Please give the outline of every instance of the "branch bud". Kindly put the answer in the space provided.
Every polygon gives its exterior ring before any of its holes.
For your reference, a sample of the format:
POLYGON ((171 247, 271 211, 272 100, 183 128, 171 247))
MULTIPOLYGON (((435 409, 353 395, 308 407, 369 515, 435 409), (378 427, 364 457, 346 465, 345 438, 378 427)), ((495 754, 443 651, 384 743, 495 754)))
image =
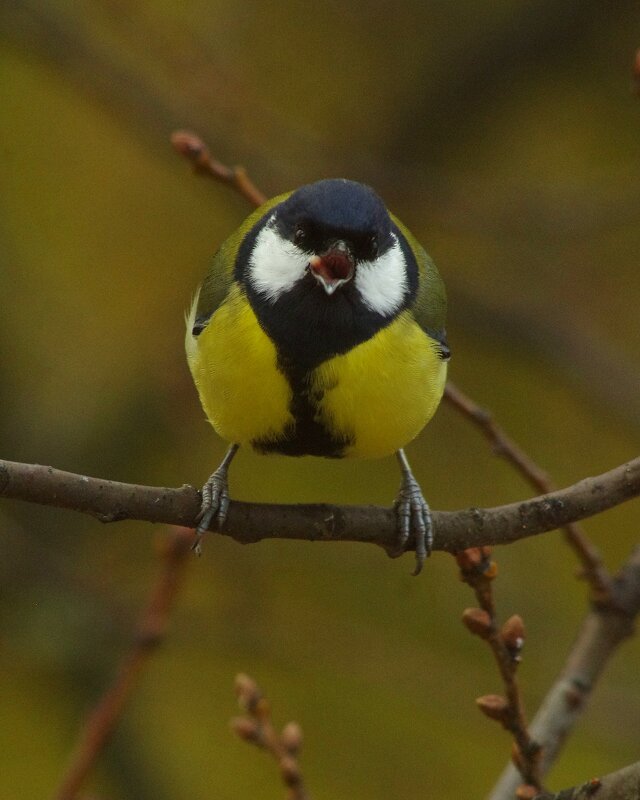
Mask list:
POLYGON ((282 731, 281 736, 281 742, 284 748, 287 750, 288 754, 294 756, 298 754, 302 746, 303 740, 303 733, 301 727, 295 722, 289 722, 282 731))
POLYGON ((255 681, 247 675, 243 673, 239 673, 235 678, 234 687, 239 704, 242 709, 253 713, 261 698, 261 693, 255 681))
POLYGON ((480 710, 488 717, 504 723, 508 712, 509 706, 507 701, 504 697, 496 695, 486 695, 476 699, 476 703, 480 710))
POLYGON ((196 135, 188 131, 180 130, 175 132, 171 136, 171 143, 176 151, 187 158, 193 159, 199 157, 206 148, 204 142, 196 135))
POLYGON ((540 794, 539 789, 534 786, 530 784, 521 784, 516 791, 515 797, 519 800, 532 800, 540 794))
POLYGON ((478 608, 467 608, 462 615, 463 624, 467 627, 470 632, 484 639, 489 638, 492 628, 492 621, 490 615, 482 609, 478 608))
POLYGON ((455 557, 461 572, 461 579, 467 583, 470 576, 481 575, 490 581, 497 576, 497 564, 490 559, 492 548, 484 545, 483 547, 473 547, 456 553, 455 557))
POLYGON ((480 565, 482 558, 481 548, 473 547, 460 551, 455 554, 455 558, 458 565, 463 572, 467 572, 475 569, 480 565))
POLYGON ((257 685, 251 677, 243 673, 238 673, 235 678, 234 685, 235 692, 239 697, 249 695, 257 692, 257 685))
POLYGON ((249 742, 255 743, 259 743, 259 732, 257 724, 253 721, 244 717, 237 717, 231 719, 229 724, 232 731, 242 739, 249 742))
POLYGON ((282 777, 286 786, 291 787, 299 785, 301 778, 300 770, 296 760, 292 756, 286 755, 280 759, 279 765, 282 777))
POLYGON ((503 625, 501 631, 501 637, 510 654, 513 661, 518 662, 521 660, 521 651, 524 644, 525 636, 524 624, 522 618, 517 614, 510 617, 503 625))

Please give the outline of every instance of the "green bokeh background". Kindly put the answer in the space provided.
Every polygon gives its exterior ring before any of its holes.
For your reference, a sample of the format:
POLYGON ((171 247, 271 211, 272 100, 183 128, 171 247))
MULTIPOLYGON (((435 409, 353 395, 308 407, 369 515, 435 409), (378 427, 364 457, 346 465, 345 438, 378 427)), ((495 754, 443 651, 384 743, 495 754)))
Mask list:
MULTIPOLYGON (((243 163, 269 196, 321 177, 342 176, 370 182, 417 235, 437 261, 450 291, 451 377, 496 417, 561 486, 636 456, 640 442, 640 269, 640 100, 631 92, 630 65, 640 37, 635 3, 531 2, 282 3, 7 0, 0 6, 0 407, 0 456, 121 480, 167 486, 203 482, 225 450, 204 419, 183 358, 183 313, 213 251, 249 210, 230 190, 193 176, 167 144, 172 129, 187 127, 202 133, 222 161, 243 163)), ((507 735, 475 711, 474 697, 501 690, 489 653, 458 621, 473 596, 458 580, 452 558, 437 553, 419 579, 411 578, 412 557, 390 561, 374 547, 271 542, 244 547, 212 535, 200 560, 192 559, 171 628, 87 788, 99 798, 148 800, 282 797, 273 763, 230 735, 226 720, 236 713, 231 681, 238 670, 250 672, 272 697, 277 722, 297 719, 306 732, 303 768, 314 798, 479 798, 485 796, 509 755, 507 735)), ((85 712, 111 679, 158 567, 153 542, 163 532, 141 523, 101 524, 81 515, 2 500, 0 514, 0 795, 28 800, 52 795, 85 712)), ((501 573, 495 587, 501 616, 521 613, 529 630, 521 676, 527 707, 533 712, 560 667, 585 610, 586 588, 574 579, 575 559, 556 533, 496 551, 501 573)), ((446 406, 407 452, 434 508, 498 505, 532 493, 456 413, 446 406)), ((640 643, 632 641, 616 656, 548 783, 559 788, 638 760, 640 643)), ((390 502, 398 485, 396 462, 329 463, 239 454, 231 474, 232 496, 259 501, 390 502)), ((631 503, 587 523, 589 533, 615 570, 638 538, 640 505, 631 503)))

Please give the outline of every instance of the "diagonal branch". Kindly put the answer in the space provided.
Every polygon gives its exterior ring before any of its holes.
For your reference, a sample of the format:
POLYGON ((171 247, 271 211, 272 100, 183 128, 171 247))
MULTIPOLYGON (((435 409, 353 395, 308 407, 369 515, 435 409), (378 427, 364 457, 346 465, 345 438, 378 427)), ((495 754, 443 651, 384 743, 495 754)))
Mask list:
MULTIPOLYGON (((489 509, 472 508, 453 512, 434 512, 434 549, 455 552, 472 547, 511 543, 596 514, 618 505, 640 494, 640 457, 598 476, 587 478, 567 488, 531 499, 489 509)), ((104 522, 134 519, 192 527, 201 505, 200 493, 194 488, 186 485, 178 489, 142 486, 94 478, 58 470, 51 467, 0 461, 0 496, 74 510, 92 515, 104 522)), ((271 538, 280 538, 313 541, 348 541, 378 544, 389 552, 397 546, 396 517, 393 509, 374 506, 337 506, 326 504, 289 505, 248 503, 232 501, 223 533, 242 543, 250 543, 271 538)))
POLYGON ((162 551, 163 565, 147 606, 140 619, 131 649, 124 657, 112 685, 107 689, 89 715, 79 737, 65 773, 54 795, 54 800, 76 800, 79 792, 121 717, 124 707, 136 686, 141 672, 164 638, 169 616, 179 587, 181 575, 193 540, 193 531, 184 528, 174 532, 164 544, 162 551))
MULTIPOLYGON (((637 547, 611 583, 612 602, 601 606, 595 606, 586 617, 561 673, 544 700, 530 727, 531 734, 542 747, 542 757, 539 765, 541 776, 545 775, 557 758, 568 735, 582 715, 597 681, 618 646, 634 632, 634 623, 640 611, 640 547, 637 547)), ((512 800, 520 781, 518 772, 509 764, 491 793, 489 800, 512 800)))
POLYGON ((264 203, 267 198, 255 185, 242 166, 230 167, 218 161, 212 157, 208 148, 201 138, 189 131, 180 130, 173 133, 171 137, 171 143, 176 151, 185 157, 192 164, 194 172, 207 176, 219 182, 230 186, 252 205, 258 207, 264 203))
MULTIPOLYGON (((478 405, 453 384, 448 381, 443 398, 461 413, 475 423, 492 445, 495 453, 503 457, 523 475, 536 490, 545 493, 552 492, 557 488, 549 477, 499 426, 488 411, 478 405)), ((564 526, 563 532, 567 541, 574 550, 582 565, 584 577, 589 581, 594 598, 600 601, 606 600, 610 591, 610 577, 596 548, 590 541, 580 526, 575 522, 570 522, 564 526)))

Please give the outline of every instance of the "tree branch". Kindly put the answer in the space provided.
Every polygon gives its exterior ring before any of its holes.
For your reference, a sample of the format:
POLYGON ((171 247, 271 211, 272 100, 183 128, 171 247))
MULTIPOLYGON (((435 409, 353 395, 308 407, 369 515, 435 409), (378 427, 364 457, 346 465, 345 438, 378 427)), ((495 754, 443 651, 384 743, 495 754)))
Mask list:
POLYGON ((532 736, 527 723, 521 691, 517 678, 517 669, 521 660, 521 653, 525 638, 523 621, 519 615, 513 615, 499 629, 492 585, 498 572, 496 563, 491 560, 491 548, 470 548, 457 554, 456 558, 460 571, 461 579, 474 590, 480 608, 466 608, 462 618, 463 622, 471 632, 487 642, 492 651, 504 685, 505 696, 487 695, 477 698, 476 703, 484 714, 500 723, 513 737, 512 759, 524 781, 531 789, 538 790, 542 788, 540 773, 540 746, 532 736))
MULTIPOLYGON (((455 552, 471 547, 511 543, 593 515, 618 505, 640 494, 640 457, 598 476, 587 478, 567 488, 528 500, 488 509, 473 508, 452 512, 433 512, 434 528, 434 549, 455 552)), ((0 461, 0 496, 88 513, 104 522, 133 519, 192 527, 201 503, 200 492, 189 485, 177 489, 134 485, 79 475, 44 466, 0 461)), ((243 543, 251 543, 270 538, 279 538, 314 541, 351 541, 377 544, 390 552, 397 544, 396 519, 393 509, 374 506, 337 506, 326 504, 289 505, 248 503, 232 501, 223 534, 243 543)))
POLYGON ((54 800, 76 800, 78 793, 118 723, 127 702, 137 684, 137 679, 151 656, 164 638, 169 618, 179 586, 181 574, 193 540, 193 531, 183 528, 174 532, 163 544, 161 552, 163 565, 146 607, 140 618, 130 651, 124 657, 112 685, 106 690, 89 715, 80 733, 66 771, 54 795, 54 800))
POLYGON ((189 160, 193 167, 194 172, 207 176, 216 181, 230 186, 252 205, 257 208, 264 203, 267 198, 255 185, 248 175, 245 169, 241 166, 229 167, 213 158, 208 148, 202 139, 195 134, 189 131, 180 130, 173 133, 171 137, 171 143, 175 150, 189 160))
POLYGON ((230 723, 232 730, 242 739, 253 744, 269 753, 278 765, 283 783, 287 786, 286 800, 309 800, 298 759, 302 743, 302 730, 296 722, 289 722, 279 734, 272 721, 270 704, 253 679, 244 674, 238 674, 235 681, 235 688, 240 707, 246 716, 233 718, 230 723))
MULTIPOLYGON (((493 446, 494 452, 505 459, 514 466, 536 490, 545 493, 552 492, 557 488, 549 477, 502 429, 495 421, 490 412, 478 405, 453 384, 449 381, 445 388, 444 399, 477 426, 493 446)), ((595 546, 591 543, 586 534, 576 522, 570 522, 563 527, 564 537, 576 554, 582 565, 583 575, 589 582, 594 599, 603 602, 609 597, 611 579, 595 546)))
MULTIPOLYGON (((612 602, 602 606, 595 606, 586 617, 561 673, 548 693, 530 726, 531 735, 542 747, 542 757, 539 765, 541 778, 547 773, 559 754, 566 738, 583 713, 597 681, 619 644, 634 632, 634 622, 640 611, 640 547, 637 547, 611 583, 612 602)), ((511 800, 520 782, 519 773, 509 764, 491 793, 489 800, 511 800)))

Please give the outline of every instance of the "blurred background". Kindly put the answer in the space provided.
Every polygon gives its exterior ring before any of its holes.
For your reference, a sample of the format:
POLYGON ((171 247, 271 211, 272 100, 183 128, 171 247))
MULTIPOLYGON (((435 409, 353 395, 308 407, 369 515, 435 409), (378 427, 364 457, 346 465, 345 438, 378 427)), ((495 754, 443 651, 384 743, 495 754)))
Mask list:
MULTIPOLYGON (((631 63, 640 38, 637 4, 590 1, 343 3, 112 0, 5 0, 0 7, 0 300, 0 456, 114 479, 157 485, 202 484, 225 450, 204 419, 183 357, 183 314, 214 250, 250 210, 231 190, 194 176, 168 143, 174 128, 194 128, 223 162, 243 164, 269 196, 319 178, 343 176, 371 183, 431 252, 450 290, 451 379, 480 403, 564 486, 638 455, 640 428, 638 301, 640 294, 640 101, 631 90, 631 63)), ((88 787, 99 798, 144 800, 274 798, 283 796, 273 763, 232 736, 226 722, 236 711, 231 682, 239 669, 253 675, 272 699, 277 723, 298 719, 306 733, 303 769, 314 798, 479 798, 488 791, 509 756, 508 736, 475 709, 475 697, 502 690, 487 648, 460 625, 461 611, 475 602, 450 557, 436 553, 419 579, 411 578, 412 555, 393 561, 371 546, 268 542, 245 547, 211 535, 200 560, 192 559, 167 641, 153 661, 88 787)), ((111 679, 158 568, 154 541, 165 532, 143 523, 101 524, 85 516, 3 500, 0 504, 0 790, 3 797, 42 798, 53 793, 84 714, 111 679)), ((501 618, 521 613, 529 631, 520 679, 531 715, 562 664, 586 607, 586 587, 575 580, 576 561, 557 532, 496 551, 501 574, 495 586, 501 618)), ((460 415, 445 406, 407 452, 428 499, 436 509, 497 505, 533 494, 460 415)), ((390 503, 400 482, 395 460, 348 463, 263 458, 241 451, 231 470, 232 497, 254 501, 390 503)), ((548 784, 559 788, 637 761, 640 643, 635 639, 616 655, 548 784)), ((585 525, 613 571, 624 561, 639 533, 640 504, 631 502, 585 525)))

